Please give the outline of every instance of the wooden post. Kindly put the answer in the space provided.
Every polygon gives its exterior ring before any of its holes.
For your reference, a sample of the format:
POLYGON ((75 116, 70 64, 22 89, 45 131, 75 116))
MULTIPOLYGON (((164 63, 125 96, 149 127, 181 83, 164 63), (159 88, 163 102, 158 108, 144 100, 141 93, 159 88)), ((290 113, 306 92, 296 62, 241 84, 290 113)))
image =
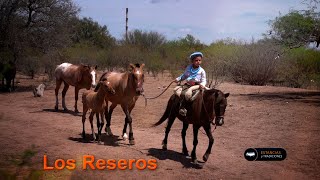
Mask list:
POLYGON ((126 43, 128 40, 128 8, 126 8, 126 43))

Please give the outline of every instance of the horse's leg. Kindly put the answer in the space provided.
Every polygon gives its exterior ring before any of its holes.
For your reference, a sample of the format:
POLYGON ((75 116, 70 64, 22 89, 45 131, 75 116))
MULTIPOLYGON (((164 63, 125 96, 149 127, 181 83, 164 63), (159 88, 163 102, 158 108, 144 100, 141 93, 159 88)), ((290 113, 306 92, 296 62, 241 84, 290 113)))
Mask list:
POLYGON ((75 109, 75 113, 79 113, 78 108, 77 110, 77 105, 79 90, 80 90, 79 87, 75 86, 75 103, 74 107, 75 109))
POLYGON ((9 91, 10 84, 9 86, 8 82, 8 78, 5 78, 6 87, 5 85, 6 91, 9 91))
MULTIPOLYGON (((126 132, 128 123, 128 120, 126 116, 124 125, 123 130, 123 140, 126 140, 128 137, 126 132)), ((129 113, 131 117, 131 112, 133 109, 135 105, 135 101, 129 108, 129 113)))
POLYGON ((125 121, 124 130, 123 128, 123 133, 125 133, 126 132, 127 124, 129 124, 129 143, 130 145, 134 145, 135 143, 133 135, 132 123, 132 119, 129 112, 128 105, 129 104, 122 104, 121 106, 126 116, 125 121))
POLYGON ((183 147, 183 149, 182 150, 184 155, 189 156, 186 144, 185 136, 186 138, 186 132, 188 128, 189 124, 184 122, 183 123, 183 128, 181 132, 183 147))
POLYGON ((198 143, 198 132, 200 127, 196 125, 193 125, 193 133, 194 137, 193 144, 193 149, 191 155, 191 156, 193 163, 197 164, 196 149, 196 147, 198 143))
POLYGON ((69 87, 69 84, 65 82, 64 83, 64 87, 62 93, 62 106, 66 112, 68 110, 65 103, 65 96, 67 91, 69 87))
POLYGON ((62 83, 62 81, 57 79, 56 80, 56 86, 55 90, 56 102, 55 109, 57 112, 58 108, 58 103, 59 105, 58 96, 59 90, 62 83))
POLYGON ((177 117, 172 114, 174 113, 170 114, 167 125, 163 141, 162 142, 162 148, 163 150, 167 150, 168 138, 171 128, 171 127, 173 123, 176 118, 177 117))
POLYGON ((103 111, 99 113, 101 118, 100 124, 100 128, 98 130, 99 139, 98 139, 100 143, 101 139, 101 135, 102 133, 101 132, 103 128, 104 124, 104 112, 103 111))
POLYGON ((208 160, 210 153, 211 155, 211 151, 214 141, 214 139, 211 131, 211 127, 209 123, 208 125, 205 125, 204 128, 207 135, 209 139, 209 143, 208 148, 206 151, 206 152, 203 157, 203 160, 206 162, 208 160))
POLYGON ((124 141, 128 138, 127 131, 128 120, 126 116, 125 119, 125 123, 124 124, 122 136, 124 141))
POLYGON ((96 138, 93 126, 93 118, 95 113, 92 111, 91 112, 89 118, 92 132, 93 140, 94 142, 96 139, 96 138))
POLYGON ((15 90, 14 81, 15 78, 13 78, 12 81, 12 89, 15 90))
POLYGON ((98 133, 97 140, 98 138, 98 143, 100 143, 100 133, 101 135, 100 130, 100 124, 101 126, 100 120, 100 116, 99 118, 100 113, 96 113, 97 125, 98 133))
POLYGON ((84 140, 85 138, 85 126, 86 114, 88 110, 88 109, 84 104, 83 106, 83 110, 82 121, 83 127, 82 136, 84 140))
POLYGON ((113 136, 113 134, 110 127, 111 125, 111 117, 114 109, 117 105, 118 104, 114 104, 112 103, 109 109, 109 110, 108 112, 108 107, 107 105, 105 109, 106 125, 105 130, 107 135, 112 136, 113 136))

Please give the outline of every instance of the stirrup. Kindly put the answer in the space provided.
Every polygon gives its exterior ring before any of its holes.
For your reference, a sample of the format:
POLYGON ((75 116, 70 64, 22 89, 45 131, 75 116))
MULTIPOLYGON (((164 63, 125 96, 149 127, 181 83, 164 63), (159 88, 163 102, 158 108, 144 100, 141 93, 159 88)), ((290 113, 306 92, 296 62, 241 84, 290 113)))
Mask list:
POLYGON ((184 108, 183 108, 179 110, 179 114, 182 116, 186 116, 187 114, 187 110, 184 108))

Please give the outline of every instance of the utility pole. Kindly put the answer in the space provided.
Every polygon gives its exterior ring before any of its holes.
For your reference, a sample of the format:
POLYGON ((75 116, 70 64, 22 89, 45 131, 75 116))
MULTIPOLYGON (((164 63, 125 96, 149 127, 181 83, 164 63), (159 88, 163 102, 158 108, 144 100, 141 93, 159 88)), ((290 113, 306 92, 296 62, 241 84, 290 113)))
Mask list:
POLYGON ((126 8, 126 43, 128 40, 128 8, 126 8))

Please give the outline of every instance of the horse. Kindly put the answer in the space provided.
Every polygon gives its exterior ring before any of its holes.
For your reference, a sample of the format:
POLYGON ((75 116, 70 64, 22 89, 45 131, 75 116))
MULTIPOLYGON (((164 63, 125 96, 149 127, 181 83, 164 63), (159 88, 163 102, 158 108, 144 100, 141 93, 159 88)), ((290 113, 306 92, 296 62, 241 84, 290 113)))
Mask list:
MULTIPOLYGON (((107 105, 105 109, 105 117, 107 122, 105 130, 108 135, 113 135, 110 127, 111 123, 111 119, 112 113, 115 107, 119 104, 121 105, 122 109, 126 116, 122 136, 124 140, 128 137, 126 133, 128 123, 129 125, 129 144, 134 145, 135 143, 133 135, 132 125, 132 121, 131 112, 134 107, 137 100, 139 96, 143 93, 143 89, 144 75, 143 68, 146 64, 130 64, 130 71, 124 72, 123 73, 117 72, 106 72, 102 75, 100 79, 106 78, 110 82, 112 86, 115 91, 115 94, 111 96, 107 96, 105 99, 107 105), (108 101, 112 102, 108 111, 108 109, 108 101)), ((97 90, 98 86, 97 86, 95 91, 97 90)))
POLYGON ((65 104, 65 96, 68 89, 70 85, 75 87, 75 103, 74 107, 75 109, 75 113, 79 112, 77 108, 78 94, 80 89, 85 88, 88 90, 92 87, 96 87, 96 72, 97 66, 93 67, 81 64, 79 65, 75 65, 68 63, 63 63, 59 65, 58 65, 56 69, 55 68, 56 86, 55 90, 56 102, 55 109, 57 112, 59 103, 58 99, 58 95, 61 84, 64 83, 64 87, 62 93, 62 106, 66 112, 68 110, 65 104))
POLYGON ((7 62, 9 63, 0 63, 0 76, 2 81, 2 85, 4 88, 4 79, 6 83, 5 88, 10 92, 15 89, 14 82, 14 81, 16 74, 16 64, 12 61, 7 62))
POLYGON ((83 93, 82 97, 83 109, 82 121, 83 127, 82 136, 84 140, 85 138, 85 126, 86 114, 89 109, 91 109, 91 112, 89 117, 90 121, 93 138, 94 142, 96 139, 93 127, 93 117, 96 113, 97 122, 98 134, 98 143, 100 142, 101 138, 101 131, 104 125, 104 110, 106 105, 105 101, 105 97, 109 95, 115 94, 115 90, 111 87, 110 82, 105 79, 104 80, 99 82, 99 88, 97 92, 92 91, 94 90, 89 90, 83 93), (99 118, 99 114, 101 117, 101 123, 99 119, 99 118))
POLYGON ((224 117, 225 111, 227 104, 227 97, 229 96, 229 92, 225 94, 219 90, 215 89, 210 89, 206 90, 203 90, 193 101, 188 103, 186 107, 188 109, 187 116, 181 116, 179 113, 180 102, 180 98, 175 94, 172 95, 169 100, 165 111, 163 115, 158 122, 153 125, 158 126, 169 118, 168 123, 165 132, 165 136, 163 140, 163 149, 167 151, 167 141, 169 133, 174 121, 177 116, 183 123, 183 128, 181 134, 182 135, 183 149, 182 150, 184 155, 189 156, 185 140, 186 132, 188 128, 189 124, 193 124, 193 133, 194 137, 193 144, 193 148, 191 156, 193 163, 197 164, 196 149, 198 142, 198 131, 200 127, 203 127, 209 139, 209 145, 204 155, 203 154, 203 159, 205 162, 208 160, 214 141, 214 139, 211 130, 211 124, 219 125, 220 126, 224 124, 224 117))

